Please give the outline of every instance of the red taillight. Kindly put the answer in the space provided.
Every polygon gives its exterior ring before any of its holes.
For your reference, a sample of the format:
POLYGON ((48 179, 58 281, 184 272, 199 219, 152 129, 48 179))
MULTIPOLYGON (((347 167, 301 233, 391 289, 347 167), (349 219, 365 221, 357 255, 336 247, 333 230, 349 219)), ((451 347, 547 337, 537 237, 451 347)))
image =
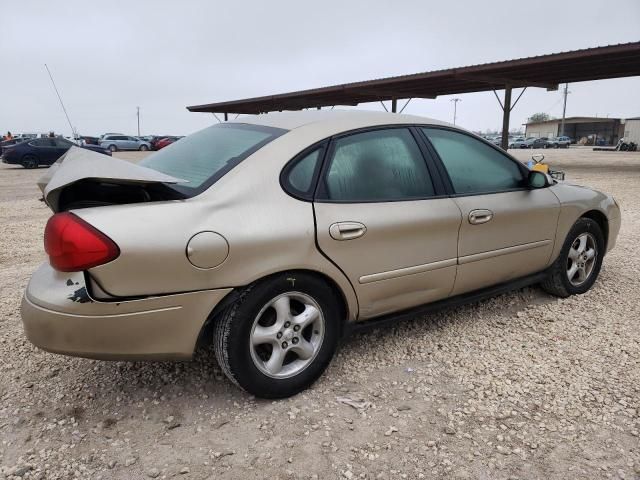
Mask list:
POLYGON ((66 212, 53 215, 47 223, 44 236, 45 250, 49 256, 51 266, 60 271, 79 271, 88 269, 111 261, 119 256, 119 248, 113 241, 101 232, 80 218, 70 213, 66 212))

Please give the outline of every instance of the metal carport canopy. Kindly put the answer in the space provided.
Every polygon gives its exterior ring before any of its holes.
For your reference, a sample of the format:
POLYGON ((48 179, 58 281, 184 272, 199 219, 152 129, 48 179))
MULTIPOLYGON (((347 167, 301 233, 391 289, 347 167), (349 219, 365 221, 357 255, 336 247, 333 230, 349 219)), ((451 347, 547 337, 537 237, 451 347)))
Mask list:
POLYGON ((499 90, 505 89, 503 128, 503 147, 506 147, 510 110, 514 107, 511 103, 511 89, 522 87, 539 87, 551 90, 557 89, 559 83, 568 83, 640 75, 640 41, 623 44, 613 45, 497 62, 344 84, 267 96, 186 107, 192 112, 251 114, 339 105, 356 105, 364 103, 391 100, 395 112, 397 99, 414 98, 434 98, 443 95, 499 90))

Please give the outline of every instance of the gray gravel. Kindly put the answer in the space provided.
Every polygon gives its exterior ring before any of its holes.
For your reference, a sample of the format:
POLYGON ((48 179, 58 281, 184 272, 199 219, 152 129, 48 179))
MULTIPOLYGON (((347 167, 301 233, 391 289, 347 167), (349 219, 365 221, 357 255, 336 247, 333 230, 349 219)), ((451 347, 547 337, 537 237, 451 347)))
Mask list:
MULTIPOLYGON (((600 279, 588 294, 559 301, 532 287, 477 304, 424 317, 349 338, 324 376, 309 390, 291 399, 274 402, 259 400, 242 393, 223 377, 210 350, 200 351, 192 363, 110 363, 52 355, 35 349, 24 337, 19 314, 20 297, 32 271, 44 258, 41 237, 49 210, 37 200, 35 180, 41 173, 0 165, 0 478, 22 479, 275 478, 411 479, 418 478, 640 478, 640 335, 639 331, 640 153, 600 153, 574 148, 546 153, 555 167, 565 169, 569 178, 615 194, 623 209, 623 226, 616 249, 606 257, 600 279)), ((523 160, 531 152, 516 152, 523 160)))

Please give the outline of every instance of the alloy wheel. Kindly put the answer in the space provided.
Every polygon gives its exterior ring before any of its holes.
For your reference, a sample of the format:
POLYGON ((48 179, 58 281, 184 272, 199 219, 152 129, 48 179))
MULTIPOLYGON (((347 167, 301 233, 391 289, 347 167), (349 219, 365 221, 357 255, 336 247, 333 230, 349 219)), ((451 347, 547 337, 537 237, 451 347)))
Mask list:
POLYGON ((590 233, 582 233, 574 240, 568 252, 567 265, 567 276, 570 283, 575 286, 579 286, 583 284, 590 278, 597 260, 597 244, 594 236, 590 233))
POLYGON ((249 346, 254 364, 262 373, 272 378, 287 378, 297 375, 311 364, 320 350, 325 335, 325 320, 322 310, 316 301, 308 295, 300 292, 287 292, 272 299, 260 310, 253 323, 249 340, 249 346))

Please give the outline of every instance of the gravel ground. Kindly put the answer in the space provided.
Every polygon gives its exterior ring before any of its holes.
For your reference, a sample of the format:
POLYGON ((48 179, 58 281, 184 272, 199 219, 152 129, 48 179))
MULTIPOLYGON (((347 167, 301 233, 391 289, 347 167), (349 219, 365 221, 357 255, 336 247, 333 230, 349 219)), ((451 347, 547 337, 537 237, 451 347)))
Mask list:
MULTIPOLYGON (((640 332, 638 328, 640 272, 640 153, 596 153, 584 148, 545 152, 552 166, 566 170, 567 178, 615 194, 623 210, 623 224, 616 249, 606 257, 599 281, 588 294, 563 300, 553 298, 533 287, 469 306, 442 312, 348 338, 324 376, 309 390, 293 398, 276 402, 257 400, 236 389, 221 373, 210 350, 199 351, 191 363, 142 363, 104 362, 55 356, 36 349, 24 338, 19 311, 20 297, 32 271, 43 260, 42 231, 50 211, 37 199, 36 178, 43 173, 0 164, 0 477, 49 479, 92 478, 112 479, 179 478, 189 479, 314 478, 376 479, 417 478, 640 478, 640 332)), ((525 160, 531 152, 517 151, 516 156, 525 160)))

